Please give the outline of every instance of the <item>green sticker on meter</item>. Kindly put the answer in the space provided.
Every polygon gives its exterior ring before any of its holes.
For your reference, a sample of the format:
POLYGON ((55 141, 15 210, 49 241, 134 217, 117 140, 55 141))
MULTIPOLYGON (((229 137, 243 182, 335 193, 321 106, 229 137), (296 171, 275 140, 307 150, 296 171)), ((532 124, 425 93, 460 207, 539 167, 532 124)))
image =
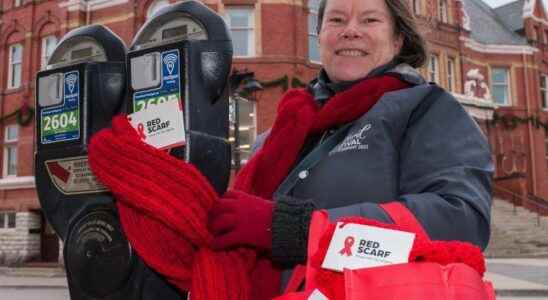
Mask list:
POLYGON ((40 117, 40 124, 41 144, 48 144, 80 139, 80 113, 79 104, 80 98, 79 71, 73 71, 64 74, 63 102, 59 105, 51 107, 47 107, 42 109, 40 117))
POLYGON ((72 111, 63 112, 61 113, 42 117, 42 135, 47 136, 60 135, 76 131, 78 131, 79 127, 79 110, 74 110, 72 111))

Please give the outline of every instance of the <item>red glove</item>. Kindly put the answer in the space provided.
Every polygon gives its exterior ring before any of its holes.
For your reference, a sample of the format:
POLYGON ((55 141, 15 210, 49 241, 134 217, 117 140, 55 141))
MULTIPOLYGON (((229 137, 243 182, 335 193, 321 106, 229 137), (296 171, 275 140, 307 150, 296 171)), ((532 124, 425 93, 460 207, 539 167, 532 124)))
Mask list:
POLYGON ((214 236, 212 247, 216 250, 220 250, 240 246, 250 246, 258 249, 271 251, 272 245, 272 234, 271 230, 274 205, 272 201, 261 198, 241 191, 233 190, 229 190, 224 195, 209 212, 208 226, 209 230, 214 236))

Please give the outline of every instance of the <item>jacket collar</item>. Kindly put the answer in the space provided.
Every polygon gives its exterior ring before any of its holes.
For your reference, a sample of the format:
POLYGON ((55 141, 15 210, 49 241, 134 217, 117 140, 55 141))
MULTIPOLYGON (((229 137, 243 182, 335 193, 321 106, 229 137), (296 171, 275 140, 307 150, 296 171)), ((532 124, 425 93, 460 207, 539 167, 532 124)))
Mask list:
POLYGON ((409 65, 404 63, 398 64, 394 62, 391 62, 373 69, 366 77, 355 81, 335 83, 331 82, 324 69, 321 70, 317 78, 310 82, 307 89, 313 96, 316 101, 322 105, 330 99, 333 95, 346 90, 353 86, 353 85, 366 79, 386 74, 394 74, 402 80, 412 85, 418 85, 426 82, 419 72, 409 65))

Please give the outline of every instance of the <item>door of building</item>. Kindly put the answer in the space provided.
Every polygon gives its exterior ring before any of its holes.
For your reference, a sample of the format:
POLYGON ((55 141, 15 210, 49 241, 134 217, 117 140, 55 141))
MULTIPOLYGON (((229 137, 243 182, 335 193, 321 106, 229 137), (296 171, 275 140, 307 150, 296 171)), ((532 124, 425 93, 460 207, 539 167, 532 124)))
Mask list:
POLYGON ((43 214, 41 214, 42 221, 41 230, 41 251, 42 261, 49 262, 57 262, 59 258, 59 239, 57 235, 50 224, 45 218, 43 214))

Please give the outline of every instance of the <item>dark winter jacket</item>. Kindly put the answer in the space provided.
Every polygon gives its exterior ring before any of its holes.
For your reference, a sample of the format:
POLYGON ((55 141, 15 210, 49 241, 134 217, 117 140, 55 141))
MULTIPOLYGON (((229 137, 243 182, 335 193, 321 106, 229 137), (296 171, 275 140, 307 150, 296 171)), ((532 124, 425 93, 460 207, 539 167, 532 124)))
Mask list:
MULTIPOLYGON (((417 71, 406 65, 400 65, 389 70, 411 84, 409 88, 385 94, 372 109, 354 122, 328 132, 304 154, 274 195, 276 202, 273 220, 273 261, 289 268, 306 260, 306 242, 311 211, 315 209, 327 209, 332 221, 342 216, 356 215, 391 222, 389 218, 377 204, 392 201, 402 201, 414 214, 433 240, 459 240, 471 242, 485 249, 489 239, 490 226, 491 182, 493 167, 489 146, 479 127, 452 95, 434 84, 426 83, 417 71)), ((259 146, 264 141, 264 136, 258 139, 259 146)))

